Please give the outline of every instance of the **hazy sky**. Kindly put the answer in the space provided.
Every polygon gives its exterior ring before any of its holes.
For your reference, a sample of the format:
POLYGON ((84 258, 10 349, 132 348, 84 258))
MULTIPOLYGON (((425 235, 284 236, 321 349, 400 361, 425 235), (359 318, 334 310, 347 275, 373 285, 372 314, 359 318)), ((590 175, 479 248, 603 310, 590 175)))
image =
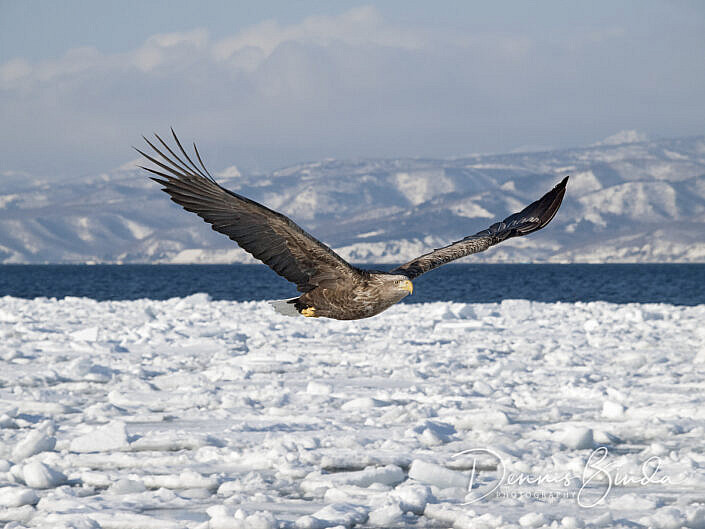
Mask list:
POLYGON ((654 137, 705 134, 705 1, 626 1, 372 2, 283 0, 266 2, 194 1, 62 1, 0 0, 0 171, 25 171, 43 177, 68 177, 108 171, 135 158, 129 146, 139 144, 141 133, 166 132, 171 124, 187 140, 197 140, 207 161, 217 171, 233 164, 248 170, 268 170, 296 162, 328 158, 423 156, 443 157, 478 152, 503 152, 530 146, 564 147, 589 144, 623 129, 634 129, 654 137))

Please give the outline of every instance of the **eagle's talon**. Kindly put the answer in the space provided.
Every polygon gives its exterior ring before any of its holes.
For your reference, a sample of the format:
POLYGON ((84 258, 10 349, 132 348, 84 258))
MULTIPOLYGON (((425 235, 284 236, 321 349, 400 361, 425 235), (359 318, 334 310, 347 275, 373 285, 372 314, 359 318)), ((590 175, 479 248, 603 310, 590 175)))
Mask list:
POLYGON ((315 315, 316 309, 313 307, 308 307, 302 310, 301 309, 301 314, 306 317, 318 317, 315 315))

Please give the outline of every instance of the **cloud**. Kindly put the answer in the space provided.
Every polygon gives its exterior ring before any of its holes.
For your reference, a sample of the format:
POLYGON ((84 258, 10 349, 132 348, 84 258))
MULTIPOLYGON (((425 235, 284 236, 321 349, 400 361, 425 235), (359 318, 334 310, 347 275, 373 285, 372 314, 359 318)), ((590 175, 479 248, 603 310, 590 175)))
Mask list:
POLYGON ((312 16, 292 25, 266 20, 222 39, 213 39, 205 29, 154 35, 130 51, 108 54, 90 47, 69 50, 57 60, 34 62, 21 58, 0 65, 0 138, 8 155, 0 163, 9 169, 30 169, 63 173, 97 171, 122 164, 132 156, 129 149, 143 132, 164 131, 172 124, 182 134, 200 139, 201 152, 212 158, 215 170, 230 166, 267 169, 302 160, 329 157, 443 155, 505 150, 528 144, 570 145, 590 142, 615 130, 636 128, 650 132, 665 124, 681 123, 683 129, 705 117, 705 105, 696 97, 705 77, 695 56, 679 78, 673 77, 668 53, 660 52, 661 63, 654 66, 632 33, 621 27, 573 29, 569 43, 559 38, 536 38, 520 32, 483 32, 392 23, 372 7, 359 7, 338 15, 312 16))
POLYGON ((381 47, 411 50, 421 49, 431 42, 424 43, 419 33, 385 24, 377 10, 371 7, 363 7, 353 9, 339 16, 316 16, 308 17, 298 24, 283 26, 271 19, 246 29, 233 36, 211 42, 206 29, 200 28, 189 31, 153 35, 137 49, 123 54, 103 55, 93 48, 81 48, 69 50, 61 59, 31 65, 21 58, 2 65, 2 88, 13 88, 16 81, 51 81, 60 75, 72 76, 89 69, 98 70, 99 62, 114 70, 134 67, 143 72, 153 72, 161 66, 167 67, 176 62, 182 65, 186 62, 207 62, 214 68, 219 67, 227 71, 251 71, 265 62, 280 48, 295 45, 324 48, 341 45, 355 47, 381 47))
POLYGON ((225 178, 235 178, 241 176, 241 174, 237 167, 233 165, 232 165, 217 173, 217 176, 225 178))
POLYGON ((0 66, 0 83, 5 86, 11 86, 11 83, 16 82, 31 74, 32 68, 28 62, 22 59, 14 59, 0 66))
POLYGON ((327 46, 334 42, 343 43, 352 46, 382 46, 395 48, 416 49, 422 47, 423 43, 418 34, 407 29, 394 27, 386 23, 375 8, 368 6, 353 9, 339 16, 316 16, 308 17, 300 24, 283 26, 272 20, 258 24, 232 37, 221 40, 214 47, 215 56, 220 60, 226 60, 244 50, 257 49, 263 59, 271 55, 277 47, 287 42, 300 42, 323 46, 327 46))
POLYGON ((150 37, 141 47, 131 54, 127 54, 126 59, 143 72, 150 72, 167 61, 176 59, 185 51, 197 51, 204 52, 209 43, 208 34, 205 29, 200 28, 191 31, 179 33, 158 34, 150 37))

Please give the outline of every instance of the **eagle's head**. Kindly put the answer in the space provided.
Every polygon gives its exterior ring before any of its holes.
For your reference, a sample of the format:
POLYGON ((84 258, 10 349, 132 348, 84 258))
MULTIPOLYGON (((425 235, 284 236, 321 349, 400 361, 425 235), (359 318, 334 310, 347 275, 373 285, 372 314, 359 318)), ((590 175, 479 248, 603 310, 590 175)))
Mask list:
POLYGON ((411 281, 404 275, 398 274, 388 276, 387 281, 387 285, 392 287, 399 295, 401 295, 400 299, 409 295, 413 293, 413 285, 411 281))
POLYGON ((401 300, 413 292, 413 285, 411 281, 407 276, 400 274, 391 274, 387 272, 375 272, 371 272, 369 287, 376 297, 384 305, 389 306, 401 300))

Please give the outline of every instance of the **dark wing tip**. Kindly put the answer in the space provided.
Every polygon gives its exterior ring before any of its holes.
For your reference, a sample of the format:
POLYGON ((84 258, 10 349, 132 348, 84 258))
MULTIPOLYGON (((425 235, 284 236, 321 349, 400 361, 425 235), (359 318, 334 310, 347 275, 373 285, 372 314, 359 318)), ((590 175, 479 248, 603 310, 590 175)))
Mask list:
POLYGON ((570 176, 566 176, 562 181, 540 198, 527 206, 521 211, 512 215, 482 231, 442 248, 433 251, 396 268, 391 272, 403 274, 412 279, 430 270, 461 257, 482 251, 509 238, 526 235, 539 230, 544 227, 553 219, 561 205, 570 176))
POLYGON ((536 226, 522 234, 527 234, 538 230, 544 227, 553 219, 561 205, 564 197, 569 176, 567 176, 543 197, 531 205, 526 208, 527 212, 534 208, 532 206, 538 207, 538 216, 540 220, 536 226))
MULTIPOLYGON (((148 178, 161 185, 165 187, 165 191, 169 184, 170 183, 166 180, 154 177, 149 176, 148 178)), ((139 166, 143 169, 145 169, 146 168, 139 166)))

